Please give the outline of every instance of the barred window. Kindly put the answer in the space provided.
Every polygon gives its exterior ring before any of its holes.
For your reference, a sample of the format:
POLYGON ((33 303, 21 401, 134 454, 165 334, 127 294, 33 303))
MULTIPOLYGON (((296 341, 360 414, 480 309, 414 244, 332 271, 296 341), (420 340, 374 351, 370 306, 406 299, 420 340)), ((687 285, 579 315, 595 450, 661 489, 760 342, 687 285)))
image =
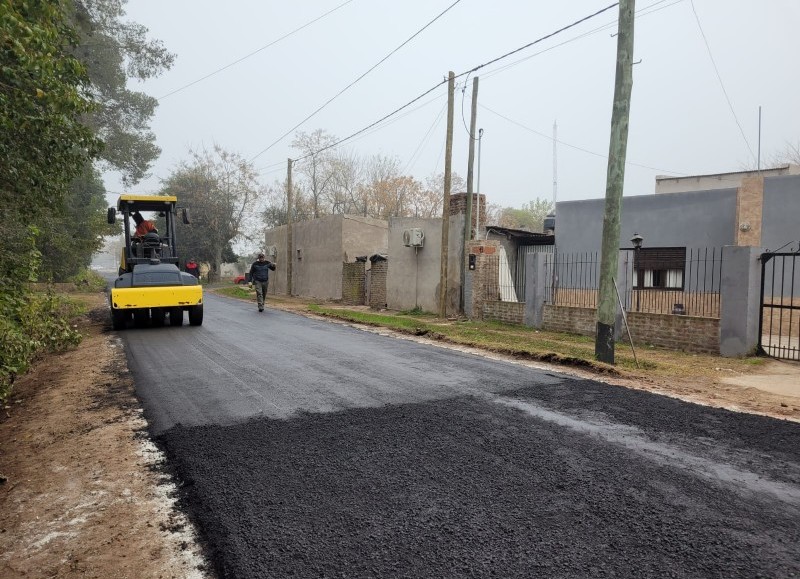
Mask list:
POLYGON ((634 261, 633 284, 636 289, 659 289, 684 290, 684 277, 686 258, 686 247, 675 247, 673 248, 642 248, 635 251, 634 261))

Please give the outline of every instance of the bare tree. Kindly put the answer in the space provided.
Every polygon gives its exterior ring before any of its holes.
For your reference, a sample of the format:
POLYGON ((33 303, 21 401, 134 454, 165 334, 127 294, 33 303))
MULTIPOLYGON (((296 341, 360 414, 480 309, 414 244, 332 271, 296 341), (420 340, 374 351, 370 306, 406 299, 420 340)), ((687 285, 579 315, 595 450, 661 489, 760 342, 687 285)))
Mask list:
POLYGON ((328 200, 332 207, 334 214, 353 214, 367 216, 368 203, 364 196, 363 180, 364 176, 363 163, 360 157, 352 151, 338 151, 331 160, 332 182, 329 192, 328 200))
POLYGON ((772 167, 782 166, 787 164, 800 165, 800 141, 794 142, 796 143, 787 142, 783 150, 771 156, 769 162, 769 166, 772 167))
POLYGON ((295 166, 298 173, 303 179, 312 203, 312 218, 316 218, 325 213, 324 201, 334 178, 331 149, 326 148, 336 142, 336 138, 320 128, 311 133, 298 132, 291 145, 301 153, 295 166))

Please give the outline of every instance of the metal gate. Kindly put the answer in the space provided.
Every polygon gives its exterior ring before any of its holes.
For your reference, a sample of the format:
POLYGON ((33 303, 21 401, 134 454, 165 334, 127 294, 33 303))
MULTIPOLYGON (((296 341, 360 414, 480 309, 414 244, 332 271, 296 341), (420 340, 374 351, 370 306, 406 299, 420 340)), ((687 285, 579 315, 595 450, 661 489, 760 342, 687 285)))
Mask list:
POLYGON ((761 257, 762 267, 760 320, 759 325, 759 352, 777 358, 800 361, 800 253, 764 253, 761 257))

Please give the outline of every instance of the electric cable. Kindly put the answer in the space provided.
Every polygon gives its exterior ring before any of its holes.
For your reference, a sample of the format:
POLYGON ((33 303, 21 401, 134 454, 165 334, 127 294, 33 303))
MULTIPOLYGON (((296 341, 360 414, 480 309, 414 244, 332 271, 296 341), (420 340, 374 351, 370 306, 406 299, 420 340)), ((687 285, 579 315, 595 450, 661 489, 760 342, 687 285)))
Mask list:
POLYGON ((446 102, 440 109, 433 122, 415 150, 403 170, 403 174, 407 174, 409 170, 416 162, 415 158, 429 139, 434 129, 439 123, 446 108, 446 102))
POLYGON ((254 160, 274 146, 320 112, 336 99, 388 59, 454 7, 462 1, 456 0, 452 4, 425 25, 365 72, 331 98, 268 146, 253 157, 250 161, 254 160))
MULTIPOLYGON (((554 140, 552 136, 546 134, 526 126, 480 103, 480 107, 512 124, 546 139, 552 142, 554 140)), ((555 139, 555 142, 570 148, 601 158, 608 159, 608 156, 603 154, 568 143, 559 139, 555 139)), ((670 170, 645 165, 636 163, 630 161, 626 161, 626 165, 628 165, 680 176, 688 176, 688 174, 670 170)))
POLYGON ((287 38, 304 29, 343 7, 354 0, 346 0, 346 1, 318 17, 312 20, 288 33, 260 48, 210 73, 198 79, 157 98, 158 101, 168 97, 205 80, 243 61, 268 48, 287 38))
POLYGON ((750 153, 754 160, 757 159, 736 114, 724 84, 720 73, 712 53, 706 36, 704 32, 698 15, 695 8, 694 1, 690 0, 690 3, 699 29, 718 80, 721 87, 727 103, 730 110, 738 127, 742 137, 750 153))
MULTIPOLYGON (((325 150, 332 148, 357 136, 372 128, 405 109, 426 96, 448 82, 448 78, 444 78, 443 80, 405 104, 399 107, 378 120, 344 138, 340 139, 313 152, 297 158, 293 161, 300 161, 313 156, 325 150)), ((614 3, 588 16, 582 18, 552 33, 546 35, 532 42, 481 65, 476 66, 469 70, 454 76, 454 78, 465 76, 519 52, 527 48, 572 28, 590 19, 598 16, 618 5, 618 3, 614 3)))
MULTIPOLYGON (((535 57, 555 49, 584 38, 612 28, 617 25, 618 19, 603 25, 567 40, 544 49, 486 73, 482 78, 487 79, 499 74, 535 57)), ((669 0, 659 0, 652 4, 636 11, 635 19, 650 15, 678 4, 686 0, 673 0, 670 4, 656 8, 655 7, 669 0)))

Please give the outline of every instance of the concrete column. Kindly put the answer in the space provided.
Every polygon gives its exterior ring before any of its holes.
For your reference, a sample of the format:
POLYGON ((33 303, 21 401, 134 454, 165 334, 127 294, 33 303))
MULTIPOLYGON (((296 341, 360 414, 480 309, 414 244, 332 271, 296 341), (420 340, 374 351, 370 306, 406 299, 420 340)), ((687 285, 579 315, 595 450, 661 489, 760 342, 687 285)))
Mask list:
POLYGON ((533 253, 525 255, 525 288, 526 298, 524 312, 523 323, 534 328, 541 329, 543 325, 543 307, 545 302, 546 288, 547 282, 546 275, 545 262, 547 255, 539 253, 533 253))
POLYGON ((722 273, 720 291, 721 310, 720 315, 720 355, 728 357, 746 356, 755 353, 758 342, 761 264, 759 258, 764 249, 757 247, 747 247, 725 246, 723 250, 722 273))
POLYGON ((763 175, 754 177, 744 177, 740 186, 737 191, 737 199, 736 246, 761 246, 764 181, 763 175))

